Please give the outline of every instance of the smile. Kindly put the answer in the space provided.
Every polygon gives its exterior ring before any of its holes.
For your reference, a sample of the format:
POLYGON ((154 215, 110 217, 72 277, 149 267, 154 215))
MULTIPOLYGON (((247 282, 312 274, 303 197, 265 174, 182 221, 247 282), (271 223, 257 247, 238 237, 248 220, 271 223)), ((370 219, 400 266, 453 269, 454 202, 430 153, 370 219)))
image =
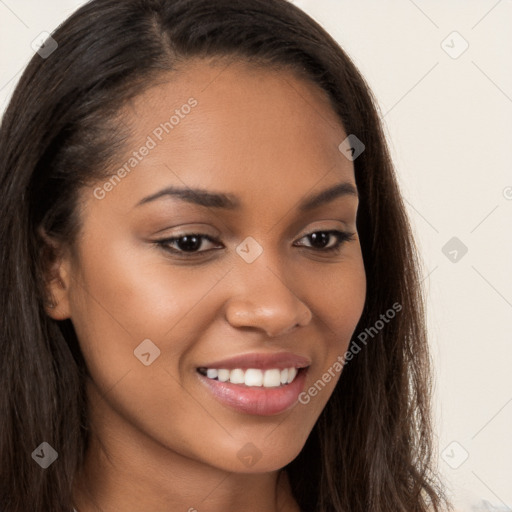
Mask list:
POLYGON ((210 379, 222 382, 229 382, 232 384, 239 384, 251 387, 258 387, 271 388, 283 386, 292 383, 297 375, 298 371, 295 367, 281 369, 276 368, 264 370, 255 368, 246 369, 245 371, 239 368, 232 370, 226 369, 198 368, 198 372, 210 379))

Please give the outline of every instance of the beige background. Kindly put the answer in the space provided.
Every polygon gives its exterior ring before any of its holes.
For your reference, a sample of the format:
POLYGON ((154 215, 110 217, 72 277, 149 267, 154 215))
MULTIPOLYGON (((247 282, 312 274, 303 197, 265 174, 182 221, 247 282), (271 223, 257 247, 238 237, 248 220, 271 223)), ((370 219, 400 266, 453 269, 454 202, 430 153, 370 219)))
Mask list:
MULTIPOLYGON (((339 41, 365 76, 378 100, 391 148, 424 261, 424 278, 428 293, 429 327, 437 380, 436 411, 440 466, 461 511, 512 510, 512 347, 511 325, 512 311, 512 67, 512 0, 453 1, 398 0, 394 1, 294 0, 296 4, 316 19, 339 41), (461 243, 468 248, 462 256, 461 243)), ((31 42, 43 31, 50 32, 82 2, 77 0, 0 0, 0 113, 4 109, 20 73, 32 55, 31 42)))

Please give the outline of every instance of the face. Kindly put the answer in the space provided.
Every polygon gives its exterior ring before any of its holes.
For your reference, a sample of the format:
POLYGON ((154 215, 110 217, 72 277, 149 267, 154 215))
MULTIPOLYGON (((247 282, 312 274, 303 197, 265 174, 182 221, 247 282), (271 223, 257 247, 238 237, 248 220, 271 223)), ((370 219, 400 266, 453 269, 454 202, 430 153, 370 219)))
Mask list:
POLYGON ((73 252, 63 258, 59 271, 63 282, 51 290, 59 305, 47 313, 58 319, 71 318, 90 374, 89 399, 102 413, 91 417, 94 429, 100 432, 113 427, 129 446, 159 446, 159 457, 178 457, 233 472, 267 472, 283 467, 299 453, 341 375, 335 364, 345 352, 364 306, 366 281, 356 223, 358 201, 353 165, 337 148, 347 135, 321 89, 289 72, 265 70, 238 63, 220 66, 197 60, 178 73, 164 79, 136 99, 124 111, 125 121, 133 132, 126 151, 110 168, 112 177, 82 191, 82 229, 73 252), (333 194, 320 194, 336 186, 333 194), (318 381, 315 392, 307 392, 318 381))

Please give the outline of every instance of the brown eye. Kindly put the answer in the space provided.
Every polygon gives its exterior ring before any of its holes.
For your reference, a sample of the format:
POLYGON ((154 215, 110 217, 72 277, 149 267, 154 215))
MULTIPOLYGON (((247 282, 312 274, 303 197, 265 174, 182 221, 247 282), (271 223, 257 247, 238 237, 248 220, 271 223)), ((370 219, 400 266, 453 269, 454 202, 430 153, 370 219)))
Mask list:
POLYGON ((307 234, 303 237, 309 240, 311 244, 311 249, 320 252, 337 252, 346 241, 353 240, 355 234, 337 230, 329 230, 327 231, 318 231, 307 234), (334 244, 330 243, 334 240, 334 244), (329 242, 331 245, 329 248, 329 242))
POLYGON ((185 234, 178 237, 167 238, 156 242, 160 247, 173 253, 198 253, 207 252, 208 250, 198 250, 204 246, 204 240, 212 244, 216 243, 217 241, 208 235, 202 234, 185 234))

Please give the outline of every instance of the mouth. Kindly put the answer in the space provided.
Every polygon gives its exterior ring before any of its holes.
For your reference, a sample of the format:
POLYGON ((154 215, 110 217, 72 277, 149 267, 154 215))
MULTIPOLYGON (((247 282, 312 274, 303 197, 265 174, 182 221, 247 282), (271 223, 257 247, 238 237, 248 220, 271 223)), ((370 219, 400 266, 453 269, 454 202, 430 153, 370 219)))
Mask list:
POLYGON ((289 353, 280 353, 276 354, 256 354, 244 355, 202 366, 196 368, 196 372, 200 380, 215 399, 230 408, 243 413, 262 416, 276 415, 288 410, 296 404, 299 396, 303 390, 308 369, 311 363, 309 359, 289 353))
POLYGON ((272 388, 284 386, 291 384, 295 379, 300 371, 304 371, 306 368, 301 368, 291 367, 283 369, 275 368, 263 370, 258 368, 249 368, 245 370, 241 368, 232 369, 232 370, 220 368, 220 369, 200 367, 197 371, 202 375, 209 379, 221 382, 228 382, 232 384, 243 385, 247 387, 255 387, 272 388))

